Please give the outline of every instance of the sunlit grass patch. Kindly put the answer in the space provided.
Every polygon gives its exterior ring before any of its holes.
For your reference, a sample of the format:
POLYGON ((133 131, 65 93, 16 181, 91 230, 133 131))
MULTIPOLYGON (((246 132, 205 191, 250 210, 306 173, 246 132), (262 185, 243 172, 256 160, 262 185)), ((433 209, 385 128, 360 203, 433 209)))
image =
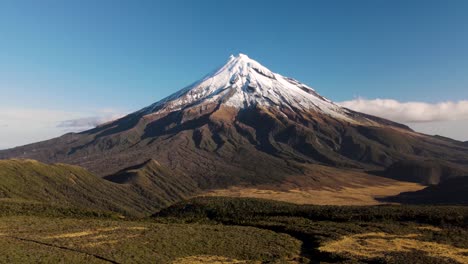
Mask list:
POLYGON ((420 251, 432 257, 437 257, 448 258, 460 263, 468 263, 468 249, 459 248, 449 245, 432 242, 418 240, 417 238, 421 236, 420 234, 395 235, 381 232, 378 233, 372 232, 370 233, 359 234, 342 237, 340 240, 330 242, 320 247, 319 250, 327 252, 342 254, 348 254, 354 256, 369 258, 385 257, 391 253, 400 252, 420 251))
POLYGON ((262 263, 260 262, 248 262, 244 260, 241 260, 218 256, 202 255, 200 256, 192 256, 188 257, 180 258, 174 261, 173 264, 236 264, 255 263, 262 263))

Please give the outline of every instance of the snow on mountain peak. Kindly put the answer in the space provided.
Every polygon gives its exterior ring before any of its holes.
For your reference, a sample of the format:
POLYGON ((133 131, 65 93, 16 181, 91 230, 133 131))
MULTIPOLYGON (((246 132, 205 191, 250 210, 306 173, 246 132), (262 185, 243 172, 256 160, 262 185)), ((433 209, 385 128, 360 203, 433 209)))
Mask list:
POLYGON ((347 119, 346 110, 336 105, 329 100, 321 96, 312 88, 293 79, 274 73, 256 61, 243 54, 236 55, 238 56, 231 55, 226 63, 221 67, 204 78, 158 102, 149 107, 144 109, 146 113, 156 113, 177 111, 184 108, 214 103, 218 103, 237 108, 245 108, 257 105, 268 107, 284 107, 293 110, 313 110, 327 114, 338 118, 347 119))

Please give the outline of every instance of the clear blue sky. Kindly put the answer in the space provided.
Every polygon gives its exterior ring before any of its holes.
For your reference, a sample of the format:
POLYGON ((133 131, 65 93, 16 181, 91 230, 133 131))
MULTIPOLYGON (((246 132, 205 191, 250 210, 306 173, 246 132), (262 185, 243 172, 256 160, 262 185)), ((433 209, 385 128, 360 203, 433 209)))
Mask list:
MULTIPOLYGON (((173 0, 169 1, 73 0, 1 0, 0 5, 0 106, 7 109, 30 108, 88 112, 110 107, 125 112, 139 109, 160 99, 191 83, 225 62, 230 54, 244 53, 276 72, 295 78, 315 88, 321 94, 335 101, 350 100, 359 96, 370 99, 381 98, 432 103, 468 99, 468 1, 394 0, 255 1, 173 0)), ((11 114, 6 120, 17 120, 17 116, 11 114)), ((56 135, 45 131, 43 137, 56 135)), ((12 130, 3 133, 8 135, 17 133, 12 130)), ((0 127, 7 127, 9 121, 4 124, 0 122, 0 127)))
POLYGON ((46 0, 37 1, 3 0, 0 4, 0 88, 2 92, 2 104, 60 108, 76 107, 81 108, 106 106, 133 110, 142 107, 175 91, 192 82, 224 62, 230 54, 242 52, 257 60, 274 71, 296 78, 316 88, 319 92, 335 101, 347 100, 359 95, 368 98, 391 98, 404 101, 411 100, 432 102, 468 98, 468 1, 382 1, 378 0, 358 1, 150 1, 82 0, 78 1, 46 0))

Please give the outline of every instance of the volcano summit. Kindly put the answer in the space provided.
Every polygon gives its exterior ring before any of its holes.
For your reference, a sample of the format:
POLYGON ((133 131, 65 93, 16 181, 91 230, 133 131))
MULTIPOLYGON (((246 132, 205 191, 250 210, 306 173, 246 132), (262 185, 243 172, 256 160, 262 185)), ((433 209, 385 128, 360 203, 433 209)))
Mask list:
POLYGON ((345 111, 330 101, 322 97, 311 88, 291 78, 285 77, 275 73, 243 54, 236 56, 231 56, 226 64, 216 71, 201 80, 157 103, 146 109, 149 113, 154 112, 163 112, 179 110, 192 105, 204 105, 212 103, 221 103, 224 105, 240 109, 258 106, 294 109, 305 111, 312 109, 339 118, 347 119, 345 111))

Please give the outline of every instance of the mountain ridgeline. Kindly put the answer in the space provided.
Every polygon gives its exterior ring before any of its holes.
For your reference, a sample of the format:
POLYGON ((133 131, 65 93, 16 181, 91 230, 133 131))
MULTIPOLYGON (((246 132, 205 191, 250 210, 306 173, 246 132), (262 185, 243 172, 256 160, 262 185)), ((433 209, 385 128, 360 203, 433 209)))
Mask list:
POLYGON ((163 189, 167 186, 179 185, 166 192, 168 201, 176 200, 180 194, 196 193, 199 189, 227 188, 231 186, 259 186, 280 184, 301 177, 309 178, 315 187, 338 187, 343 182, 353 183, 354 178, 337 175, 317 174, 312 165, 316 164, 368 173, 368 183, 379 185, 379 178, 371 174, 382 175, 404 181, 415 181, 425 184, 436 184, 448 178, 466 176, 468 164, 468 146, 464 143, 440 137, 429 136, 415 132, 404 125, 344 108, 319 95, 314 89, 296 80, 273 72, 245 55, 241 54, 237 56, 231 56, 226 64, 206 77, 170 96, 152 105, 114 121, 80 133, 71 133, 54 139, 7 150, 0 151, 0 159, 29 158, 48 163, 58 162, 79 165, 106 179, 116 182, 115 188, 131 187, 133 193, 138 193, 148 198, 154 195, 146 186, 163 189), (425 168, 435 161, 439 162, 441 167, 427 174, 428 169, 419 169, 422 174, 416 178, 411 175, 415 168, 425 168), (160 165, 168 168, 163 171, 157 169, 160 165))

